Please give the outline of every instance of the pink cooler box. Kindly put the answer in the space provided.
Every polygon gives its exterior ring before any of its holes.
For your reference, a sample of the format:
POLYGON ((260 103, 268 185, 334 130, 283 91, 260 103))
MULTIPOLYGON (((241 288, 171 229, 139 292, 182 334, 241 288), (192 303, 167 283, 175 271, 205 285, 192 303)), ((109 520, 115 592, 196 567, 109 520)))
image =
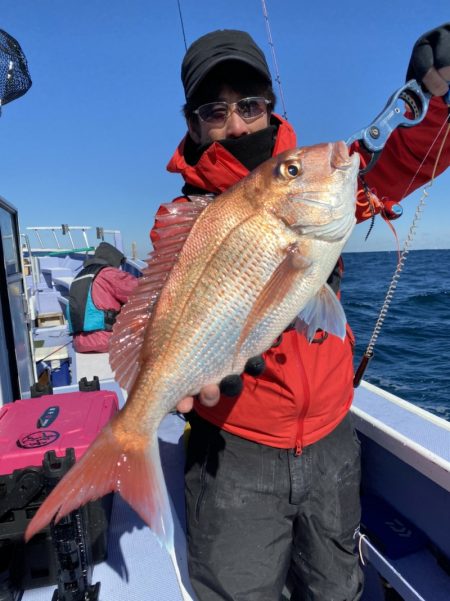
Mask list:
MULTIPOLYGON (((66 456, 66 449, 74 449, 76 460, 80 458, 99 432, 118 409, 118 399, 114 392, 102 390, 50 395, 19 401, 0 407, 0 512, 0 547, 3 553, 0 563, 0 573, 7 574, 12 590, 23 590, 57 583, 61 573, 65 579, 69 572, 62 559, 58 561, 54 539, 48 526, 25 545, 23 535, 30 520, 36 512, 48 493, 46 479, 50 475, 51 480, 62 476, 69 465, 70 454, 66 456), (43 462, 46 451, 53 451, 61 463, 43 462), (23 496, 29 500, 23 505, 23 496), (39 483, 42 488, 32 488, 39 483)), ((112 497, 108 496, 88 504, 81 510, 85 544, 93 563, 105 560, 107 550, 107 534, 112 497)), ((71 550, 74 541, 70 540, 63 543, 71 550)), ((90 562, 86 569, 90 569, 90 562)))
POLYGON ((0 408, 0 475, 11 474, 14 470, 33 466, 41 467, 45 452, 53 450, 59 458, 64 456, 67 448, 74 448, 76 460, 80 458, 102 428, 118 410, 118 399, 114 392, 106 390, 89 392, 77 392, 44 396, 25 400, 19 400, 0 408))

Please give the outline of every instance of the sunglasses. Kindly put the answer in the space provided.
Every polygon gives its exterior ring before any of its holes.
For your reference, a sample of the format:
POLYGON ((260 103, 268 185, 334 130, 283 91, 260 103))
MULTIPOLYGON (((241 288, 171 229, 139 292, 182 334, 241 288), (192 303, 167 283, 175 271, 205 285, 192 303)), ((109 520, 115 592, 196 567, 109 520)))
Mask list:
POLYGON ((236 111, 241 118, 246 122, 250 122, 258 118, 267 112, 267 108, 272 102, 263 97, 247 97, 236 102, 230 103, 223 101, 218 101, 209 103, 202 105, 193 111, 202 121, 217 126, 223 126, 233 111, 236 111))

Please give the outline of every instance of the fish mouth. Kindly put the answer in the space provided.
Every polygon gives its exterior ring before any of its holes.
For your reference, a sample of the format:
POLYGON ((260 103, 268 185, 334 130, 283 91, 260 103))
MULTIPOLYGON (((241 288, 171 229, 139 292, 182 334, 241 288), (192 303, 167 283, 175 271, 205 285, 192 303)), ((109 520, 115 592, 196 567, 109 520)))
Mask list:
POLYGON ((346 143, 342 141, 338 141, 332 145, 332 148, 330 158, 330 166, 335 169, 342 171, 346 171, 350 169, 355 168, 356 164, 359 169, 360 161, 360 155, 357 153, 349 154, 349 150, 346 143))
POLYGON ((330 158, 330 164, 332 168, 338 171, 345 172, 345 179, 341 186, 340 192, 336 193, 320 190, 314 190, 302 191, 294 195, 294 200, 322 210, 327 207, 331 217, 337 215, 343 208, 348 206, 348 201, 345 200, 346 194, 342 194, 343 190, 350 185, 352 179, 356 179, 360 164, 360 157, 358 153, 349 155, 347 145, 343 142, 334 143, 330 158))
MULTIPOLYGON (((327 207, 328 211, 324 211, 323 204, 321 206, 322 218, 319 223, 315 222, 301 222, 291 226, 298 234, 306 237, 331 241, 337 241, 348 237, 356 221, 354 209, 349 211, 350 204, 342 203, 337 207, 327 207)), ((315 205, 316 207, 320 204, 313 201, 306 201, 305 204, 315 205)))
MULTIPOLYGON (((345 179, 339 192, 338 193, 309 190, 298 195, 296 199, 306 205, 318 208, 322 210, 327 207, 331 219, 342 217, 349 205, 346 192, 354 179, 356 187, 356 180, 360 165, 360 157, 357 152, 349 156, 347 147, 344 142, 340 142, 333 145, 333 149, 330 161, 330 165, 337 170, 345 173, 345 179)), ((354 194, 351 199, 351 205, 355 204, 356 200, 356 189, 354 194)))
POLYGON ((329 199, 338 199, 337 195, 328 193, 321 191, 309 191, 306 193, 301 193, 295 196, 294 195, 294 200, 308 206, 314 207, 322 210, 326 209, 331 215, 336 211, 348 205, 345 201, 338 202, 334 204, 329 199), (323 199, 325 195, 327 199, 323 199))
POLYGON ((347 146, 343 142, 334 144, 330 159, 330 165, 336 170, 344 172, 341 181, 337 186, 337 191, 329 190, 309 190, 301 192, 295 195, 294 200, 305 206, 319 211, 321 216, 316 223, 307 219, 302 223, 298 223, 295 229, 300 234, 326 240, 338 240, 346 238, 353 228, 355 221, 356 187, 356 181, 360 163, 360 158, 358 152, 349 156, 347 146))
MULTIPOLYGON (((330 162, 331 167, 338 171, 345 172, 351 172, 346 177, 350 178, 354 177, 356 178, 360 167, 360 163, 361 159, 359 153, 356 152, 350 155, 349 155, 347 151, 347 157, 346 161, 342 160, 336 164, 333 161, 333 156, 331 157, 330 162)), ((347 150, 347 147, 344 143, 344 145, 347 150)))

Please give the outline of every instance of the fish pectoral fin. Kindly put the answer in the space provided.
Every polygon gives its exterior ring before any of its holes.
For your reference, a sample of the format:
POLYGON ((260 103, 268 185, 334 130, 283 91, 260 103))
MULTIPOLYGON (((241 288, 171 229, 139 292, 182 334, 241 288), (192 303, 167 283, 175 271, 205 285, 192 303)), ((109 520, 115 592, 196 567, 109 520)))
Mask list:
POLYGON ((62 518, 88 502, 99 498, 112 491, 117 491, 152 529, 162 544, 170 551, 173 546, 173 524, 168 497, 161 468, 157 438, 150 444, 146 441, 139 445, 138 436, 133 436, 133 443, 128 450, 123 448, 109 423, 81 458, 72 467, 44 501, 26 529, 25 540, 29 540, 38 532, 49 524, 53 518, 57 522, 62 518))
POLYGON ((267 314, 283 300, 299 276, 306 273, 310 268, 312 263, 308 258, 301 254, 300 250, 297 244, 292 244, 286 250, 286 255, 270 277, 261 291, 249 314, 242 330, 241 334, 237 347, 237 354, 240 350, 244 342, 248 337, 251 332, 262 319, 267 314))
POLYGON ((305 334, 310 341, 312 340, 316 331, 320 329, 329 333, 337 336, 344 340, 346 333, 346 318, 344 310, 336 295, 327 283, 319 291, 306 305, 300 313, 296 321, 296 330, 305 334))

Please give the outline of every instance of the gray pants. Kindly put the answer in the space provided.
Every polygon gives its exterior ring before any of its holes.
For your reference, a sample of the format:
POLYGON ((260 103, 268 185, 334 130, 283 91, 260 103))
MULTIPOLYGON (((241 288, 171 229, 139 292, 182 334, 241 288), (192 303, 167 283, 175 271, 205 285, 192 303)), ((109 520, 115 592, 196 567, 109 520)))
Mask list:
POLYGON ((292 601, 357 601, 362 595, 362 575, 355 547, 355 536, 360 520, 359 486, 360 482, 360 448, 349 416, 328 436, 314 444, 304 448, 301 455, 295 456, 293 452, 260 445, 229 434, 194 415, 190 420, 192 429, 188 447, 186 475, 189 569, 191 581, 200 601, 279 601, 288 575, 292 586, 292 601))

